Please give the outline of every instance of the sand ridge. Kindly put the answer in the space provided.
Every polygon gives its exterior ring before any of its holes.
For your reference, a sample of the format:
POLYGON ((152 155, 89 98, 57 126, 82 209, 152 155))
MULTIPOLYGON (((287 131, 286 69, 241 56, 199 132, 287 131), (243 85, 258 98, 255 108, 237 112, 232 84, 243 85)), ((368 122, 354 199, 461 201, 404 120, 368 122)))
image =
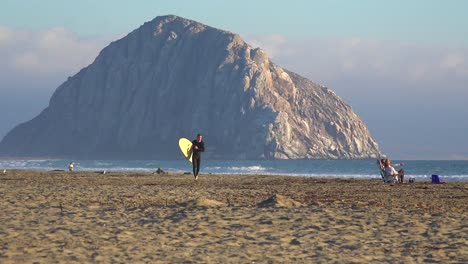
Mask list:
POLYGON ((354 262, 393 262, 416 263, 425 262, 466 263, 468 254, 467 202, 468 182, 435 185, 425 182, 390 186, 374 180, 338 179, 253 175, 201 175, 197 182, 189 175, 174 174, 160 175, 145 173, 40 172, 36 171, 10 171, 0 175, 0 193, 2 197, 0 204, 0 263, 81 263, 85 262, 202 263, 354 262))
POLYGON ((299 202, 292 199, 279 194, 275 194, 273 195, 267 199, 257 204, 258 207, 287 207, 285 208, 298 207, 303 205, 299 202))

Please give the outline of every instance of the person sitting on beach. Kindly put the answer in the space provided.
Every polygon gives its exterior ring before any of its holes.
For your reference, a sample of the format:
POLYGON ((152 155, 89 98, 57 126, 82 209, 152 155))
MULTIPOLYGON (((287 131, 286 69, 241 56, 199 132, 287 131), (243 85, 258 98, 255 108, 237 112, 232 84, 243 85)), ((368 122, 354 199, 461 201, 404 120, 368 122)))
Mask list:
POLYGON ((403 183, 404 175, 404 171, 405 170, 401 169, 398 171, 391 165, 391 161, 388 159, 387 158, 384 162, 385 169, 384 167, 385 175, 388 177, 395 177, 396 181, 399 183, 403 183))
POLYGON ((395 177, 391 176, 387 176, 385 170, 385 165, 386 159, 384 158, 382 159, 377 159, 377 165, 378 165, 380 170, 380 174, 384 183, 393 183, 397 181, 397 180, 395 177))

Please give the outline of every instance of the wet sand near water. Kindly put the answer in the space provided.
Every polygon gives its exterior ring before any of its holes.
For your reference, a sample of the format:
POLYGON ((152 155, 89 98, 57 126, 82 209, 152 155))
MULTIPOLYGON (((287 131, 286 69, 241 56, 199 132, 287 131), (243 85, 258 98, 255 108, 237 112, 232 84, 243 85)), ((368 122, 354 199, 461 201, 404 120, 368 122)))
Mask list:
POLYGON ((89 262, 146 263, 294 263, 334 262, 343 263, 381 262, 414 263, 430 262, 449 263, 468 263, 468 228, 467 213, 468 182, 450 182, 446 184, 433 184, 426 182, 397 185, 384 185, 379 180, 345 179, 252 175, 201 175, 197 182, 191 175, 138 173, 51 172, 15 170, 0 175, 0 263, 85 263, 89 262))

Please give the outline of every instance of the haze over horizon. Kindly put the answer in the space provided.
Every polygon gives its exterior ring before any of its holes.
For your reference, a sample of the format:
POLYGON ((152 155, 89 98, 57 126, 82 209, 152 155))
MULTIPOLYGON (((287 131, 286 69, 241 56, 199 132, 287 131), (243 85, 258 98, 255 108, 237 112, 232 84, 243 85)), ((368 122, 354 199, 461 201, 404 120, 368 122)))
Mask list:
POLYGON ((48 100, 59 85, 91 63, 100 51, 111 42, 124 36, 144 23, 158 16, 172 14, 200 22, 213 27, 238 33, 251 45, 264 49, 276 64, 330 88, 343 98, 366 123, 384 153, 395 159, 468 159, 468 144, 464 139, 468 126, 467 116, 468 112, 468 90, 466 86, 468 79, 468 20, 463 12, 468 6, 464 1, 413 1, 409 3, 402 1, 361 1, 359 5, 341 1, 320 2, 316 1, 291 1, 287 3, 272 3, 268 1, 225 3, 209 0, 196 2, 140 1, 138 5, 117 1, 82 1, 78 4, 68 1, 31 2, 27 9, 15 1, 6 1, 0 12, 0 56, 5 59, 0 60, 0 95, 3 101, 0 107, 0 139, 15 126, 36 116, 48 105, 48 100))

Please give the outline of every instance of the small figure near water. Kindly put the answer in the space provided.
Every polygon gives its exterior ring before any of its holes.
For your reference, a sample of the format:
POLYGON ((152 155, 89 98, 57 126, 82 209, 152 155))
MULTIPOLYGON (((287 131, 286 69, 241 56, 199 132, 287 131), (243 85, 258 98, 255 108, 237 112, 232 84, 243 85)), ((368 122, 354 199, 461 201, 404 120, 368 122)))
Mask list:
POLYGON ((69 166, 67 167, 69 167, 69 171, 71 172, 74 171, 74 167, 75 167, 73 162, 70 162, 69 166))
POLYGON ((205 152, 205 148, 204 143, 202 139, 203 138, 201 134, 198 134, 196 139, 192 141, 192 150, 193 152, 192 157, 193 173, 196 180, 198 179, 199 169, 200 171, 201 157, 201 152, 205 152))
POLYGON ((155 173, 160 174, 167 174, 169 173, 160 168, 158 168, 155 173))

